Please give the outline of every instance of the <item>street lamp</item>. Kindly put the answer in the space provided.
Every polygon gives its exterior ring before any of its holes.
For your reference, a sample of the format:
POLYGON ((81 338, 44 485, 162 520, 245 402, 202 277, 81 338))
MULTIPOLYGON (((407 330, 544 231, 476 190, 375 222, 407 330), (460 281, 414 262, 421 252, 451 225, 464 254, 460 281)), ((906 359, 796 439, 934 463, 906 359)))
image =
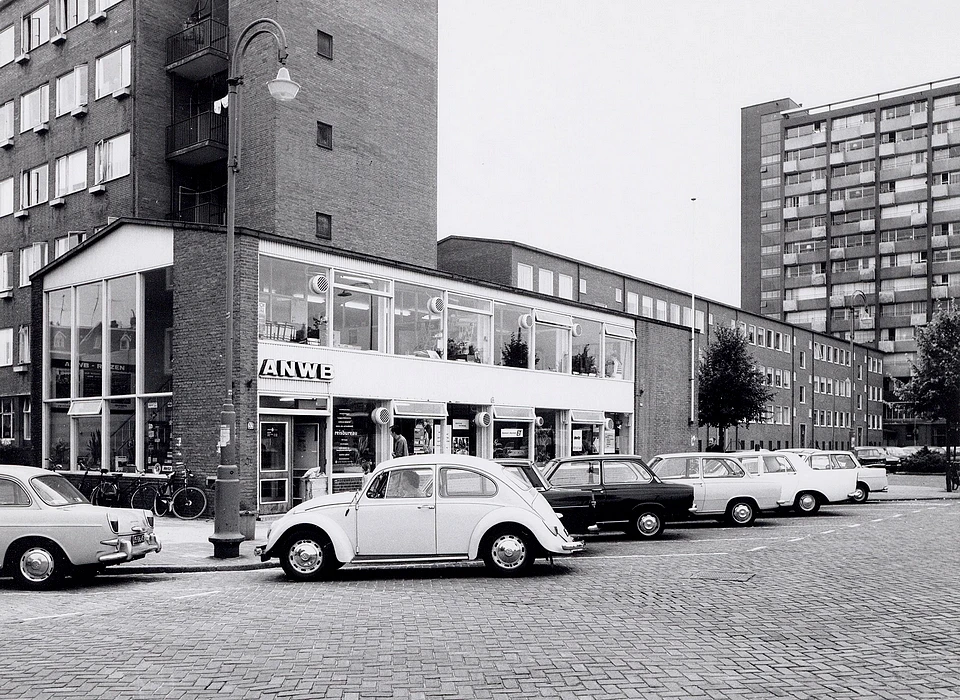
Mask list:
POLYGON ((240 94, 238 88, 244 81, 239 69, 240 61, 251 41, 261 34, 270 34, 277 46, 280 67, 276 78, 267 83, 271 96, 280 101, 293 100, 301 87, 292 80, 285 65, 288 53, 285 32, 275 20, 262 18, 253 21, 243 29, 235 44, 231 58, 228 86, 228 132, 226 242, 226 307, 224 363, 225 367, 225 400, 221 410, 219 440, 220 455, 216 478, 214 534, 208 539, 214 545, 214 558, 238 558, 240 543, 245 539, 239 531, 240 488, 235 446, 236 416, 233 403, 234 283, 236 176, 240 170, 240 94))
POLYGON ((850 414, 849 447, 853 451, 855 440, 855 407, 856 365, 854 358, 854 339, 856 328, 857 308, 865 308, 867 303, 866 297, 863 291, 857 290, 852 296, 849 306, 851 313, 850 340, 850 354, 851 374, 850 397, 850 414))

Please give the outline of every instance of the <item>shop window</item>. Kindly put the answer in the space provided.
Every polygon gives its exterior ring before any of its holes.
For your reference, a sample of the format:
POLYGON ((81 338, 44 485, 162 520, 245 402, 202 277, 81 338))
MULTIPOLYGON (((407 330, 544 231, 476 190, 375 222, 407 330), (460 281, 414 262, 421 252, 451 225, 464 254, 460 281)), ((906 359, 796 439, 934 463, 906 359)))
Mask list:
POLYGON ((620 413, 605 413, 606 422, 603 434, 603 454, 629 454, 633 452, 630 442, 629 419, 628 414, 620 413))
POLYGON ((599 366, 602 334, 602 323, 582 319, 577 321, 581 333, 572 337, 572 372, 577 375, 598 376, 600 370, 599 366))
POLYGON ((530 330, 532 323, 532 313, 531 308, 497 303, 494 306, 493 326, 494 330, 494 364, 508 367, 529 368, 529 358, 530 330))
POLYGON ((99 282, 76 287, 77 310, 75 322, 78 333, 77 358, 79 362, 77 374, 79 397, 92 397, 101 396, 103 392, 102 385, 103 345, 102 339, 103 329, 102 315, 103 311, 103 285, 99 282))
POLYGON ((169 267, 142 273, 144 318, 141 324, 143 328, 143 392, 148 393, 170 392, 172 388, 172 351, 173 303, 173 268, 169 267))
POLYGON ((101 414, 96 415, 88 415, 73 417, 77 438, 76 449, 78 464, 82 462, 85 469, 98 470, 102 461, 102 425, 101 414))
POLYGON ((548 461, 557 457, 557 447, 556 443, 557 429, 560 419, 558 410, 536 410, 534 441, 534 460, 538 466, 542 466, 548 461))
POLYGON ((171 437, 171 423, 173 406, 172 397, 150 397, 142 400, 142 407, 144 419, 144 430, 143 439, 144 447, 144 462, 146 470, 156 472, 164 471, 164 467, 172 466, 171 437))
POLYGON ((106 420, 108 440, 106 445, 108 465, 110 469, 120 472, 134 470, 137 463, 136 451, 137 439, 136 414, 136 402, 134 398, 112 400, 105 402, 107 411, 106 420))
POLYGON ((60 465, 65 469, 71 469, 75 466, 71 461, 70 421, 68 415, 68 403, 52 403, 46 405, 47 429, 45 433, 46 441, 46 453, 50 463, 60 465))
POLYGON ((491 305, 489 301, 457 294, 449 294, 447 313, 447 340, 446 351, 448 360, 484 363, 490 361, 491 331, 492 320, 491 305))
POLYGON ((398 355, 407 355, 426 358, 440 359, 443 348, 443 294, 440 290, 397 282, 394 286, 394 353, 398 355))
POLYGON ((534 346, 535 350, 534 361, 534 369, 544 371, 563 373, 569 372, 571 332, 569 327, 556 326, 538 321, 536 325, 534 346))
POLYGON ((131 48, 128 44, 97 59, 96 64, 96 99, 111 95, 122 89, 130 86, 131 82, 131 48))
POLYGON ((261 256, 259 266, 260 289, 258 311, 258 332, 261 339, 321 345, 328 345, 328 287, 329 270, 304 263, 261 256))
POLYGON ((332 346, 356 350, 385 352, 387 342, 390 282, 360 274, 337 271, 335 275, 334 293, 332 299, 332 346))
POLYGON ((259 478, 258 492, 260 504, 286 503, 288 494, 288 482, 287 465, 289 448, 288 444, 287 423, 262 421, 260 425, 259 478))
MULTIPOLYGON (((601 424, 595 423, 571 422, 571 456, 600 454, 601 444, 601 424)), ((591 483, 599 483, 599 471, 596 477, 597 481, 591 483)))
POLYGON ((371 413, 377 406, 376 402, 357 399, 335 398, 333 406, 333 459, 332 466, 334 491, 353 490, 360 487, 364 474, 370 471, 377 462, 377 426, 371 418, 371 413))
POLYGON ((47 321, 47 361, 49 382, 46 395, 51 398, 70 398, 70 362, 72 343, 72 302, 73 296, 71 288, 48 293, 46 309, 47 321))
POLYGON ((136 313, 137 303, 135 274, 108 281, 108 315, 109 371, 110 377, 108 381, 109 393, 114 396, 134 394, 136 385, 137 358, 136 345, 137 322, 136 313))
POLYGON ((623 329, 607 326, 604 337, 604 376, 609 378, 633 380, 634 347, 633 332, 628 329, 623 329))
POLYGON ((493 459, 512 458, 518 458, 529 459, 531 454, 531 434, 532 423, 529 422, 494 420, 494 448, 493 459))

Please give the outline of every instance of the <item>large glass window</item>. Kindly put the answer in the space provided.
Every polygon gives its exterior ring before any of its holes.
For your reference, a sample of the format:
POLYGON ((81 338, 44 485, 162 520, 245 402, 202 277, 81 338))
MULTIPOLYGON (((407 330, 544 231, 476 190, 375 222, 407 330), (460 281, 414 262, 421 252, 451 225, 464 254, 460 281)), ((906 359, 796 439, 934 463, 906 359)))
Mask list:
POLYGON ((259 270, 260 287, 258 311, 259 338, 322 345, 328 345, 327 281, 330 273, 327 269, 303 263, 261 256, 259 270))
POLYGON ((532 424, 528 422, 495 420, 494 425, 494 449, 493 453, 494 459, 507 458, 530 458, 531 430, 532 424))
POLYGON ((170 396, 164 397, 152 397, 142 400, 142 410, 144 419, 145 469, 149 471, 160 471, 161 467, 172 463, 171 446, 171 424, 173 403, 170 396))
POLYGON ((58 198, 86 189, 87 183, 87 151, 85 148, 57 159, 56 164, 55 191, 58 198))
POLYGON ((58 117, 71 112, 75 108, 87 104, 87 93, 88 73, 87 64, 80 64, 68 73, 57 78, 56 86, 56 113, 58 117))
POLYGON ((394 353, 400 355, 410 355, 427 358, 439 359, 443 350, 443 308, 442 291, 398 282, 394 286, 394 353))
POLYGON ((10 25, 0 30, 0 66, 6 65, 14 60, 15 54, 15 30, 14 25, 10 25))
POLYGON ((68 30, 87 20, 89 9, 89 4, 88 0, 60 0, 60 15, 64 30, 68 30))
POLYGON ((602 323, 585 320, 578 320, 580 334, 573 337, 572 342, 572 370, 573 374, 592 376, 599 376, 599 368, 602 331, 602 323))
POLYGON ((538 321, 535 330, 535 344, 534 369, 562 373, 570 372, 570 348, 571 332, 569 327, 552 325, 538 321))
POLYGON ((130 86, 131 81, 130 72, 130 45, 128 44, 97 59, 96 66, 96 99, 112 94, 122 88, 130 86))
POLYGON ((172 284, 173 268, 164 268, 143 273, 144 318, 143 323, 143 371, 144 377, 143 389, 144 393, 168 392, 172 390, 173 293, 172 284))
POLYGON ((557 433, 559 422, 559 412, 555 410, 537 410, 535 425, 534 458, 536 464, 540 466, 557 456, 557 433))
POLYGON ((97 143, 95 153, 95 182, 98 184, 129 175, 130 171, 130 132, 97 143))
POLYGON ((449 294, 447 316, 447 359, 471 362, 489 362, 490 354, 492 315, 489 301, 457 294, 449 294))
POLYGON ((30 170, 23 171, 21 175, 21 180, 20 205, 21 209, 26 209, 48 201, 49 166, 45 163, 30 170))
POLYGON ((110 354, 109 359, 110 379, 108 385, 113 396, 134 394, 136 387, 136 332, 137 322, 136 275, 130 275, 108 281, 109 299, 108 315, 110 354))
POLYGON ((571 456, 583 455, 600 454, 601 444, 601 424, 587 423, 571 423, 571 456))
POLYGON ((0 182, 0 217, 7 216, 13 213, 14 209, 14 185, 13 176, 0 182))
POLYGON ((627 335, 629 331, 623 332, 608 328, 604 337, 604 376, 609 378, 633 380, 634 350, 634 341, 620 335, 627 335))
POLYGON ((50 292, 47 297, 47 328, 46 339, 50 361, 47 392, 48 398, 69 398, 71 394, 70 380, 72 337, 72 315, 73 299, 72 288, 50 292))
POLYGON ((107 456, 110 468, 116 471, 126 471, 128 467, 132 467, 137 464, 136 450, 137 438, 135 399, 134 398, 111 400, 106 402, 108 409, 108 433, 107 456))
POLYGON ((271 503, 286 503, 288 488, 287 455, 288 451, 287 428, 287 422, 271 422, 263 421, 260 425, 260 448, 259 499, 262 504, 271 503))
POLYGON ((532 324, 532 316, 530 308, 506 304, 495 303, 494 308, 494 364, 509 367, 529 368, 530 328, 532 324))
POLYGON ((371 412, 378 406, 372 401, 343 398, 335 398, 333 410, 333 463, 334 491, 344 490, 359 487, 363 474, 369 472, 377 462, 376 445, 377 426, 371 418, 371 412))
POLYGON ((80 397, 96 397, 102 395, 103 331, 102 319, 103 315, 103 285, 98 282, 81 286, 76 288, 78 347, 77 351, 78 363, 78 389, 80 397))
POLYGON ((336 271, 335 276, 334 292, 332 300, 332 311, 333 319, 332 346, 359 350, 385 352, 387 341, 390 285, 390 281, 374 278, 361 274, 336 271))

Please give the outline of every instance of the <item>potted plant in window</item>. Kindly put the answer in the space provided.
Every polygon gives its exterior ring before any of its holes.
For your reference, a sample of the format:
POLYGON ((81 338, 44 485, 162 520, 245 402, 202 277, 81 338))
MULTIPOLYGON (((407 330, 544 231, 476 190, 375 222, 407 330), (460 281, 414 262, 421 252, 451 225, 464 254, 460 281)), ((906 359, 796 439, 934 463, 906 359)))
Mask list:
POLYGON ((597 376, 597 367, 596 358, 589 354, 589 344, 585 344, 580 352, 572 355, 572 372, 576 374, 597 376))
POLYGON ((519 331, 511 333, 509 340, 503 346, 501 352, 501 361, 503 366, 527 368, 529 363, 528 352, 528 346, 521 336, 519 331))
POLYGON ((258 511, 250 508, 249 504, 244 500, 240 500, 239 525, 239 529, 245 540, 252 540, 256 539, 256 521, 259 516, 258 511))

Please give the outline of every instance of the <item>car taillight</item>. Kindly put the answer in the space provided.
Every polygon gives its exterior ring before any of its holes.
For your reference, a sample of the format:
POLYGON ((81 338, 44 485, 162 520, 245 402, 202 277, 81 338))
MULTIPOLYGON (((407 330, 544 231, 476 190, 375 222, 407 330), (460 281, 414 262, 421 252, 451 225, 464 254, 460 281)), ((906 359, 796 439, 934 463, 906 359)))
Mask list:
POLYGON ((108 520, 111 528, 114 533, 119 533, 119 522, 117 518, 110 517, 108 520))
POLYGON ((152 514, 147 514, 146 517, 146 521, 149 526, 149 527, 153 528, 154 526, 154 515, 152 514))

